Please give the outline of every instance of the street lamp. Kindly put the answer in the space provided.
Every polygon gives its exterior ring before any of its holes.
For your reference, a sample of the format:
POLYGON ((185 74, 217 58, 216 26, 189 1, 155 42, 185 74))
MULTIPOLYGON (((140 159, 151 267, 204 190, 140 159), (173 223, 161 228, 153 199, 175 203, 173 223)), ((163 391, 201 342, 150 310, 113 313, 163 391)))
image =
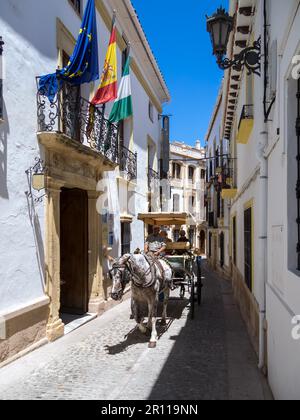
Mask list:
POLYGON ((218 65, 223 71, 232 67, 239 72, 244 65, 248 70, 249 74, 253 73, 260 76, 261 46, 261 37, 251 46, 244 49, 236 56, 234 60, 230 60, 223 56, 226 56, 227 48, 230 34, 234 27, 234 18, 227 13, 224 8, 220 7, 211 17, 207 17, 207 30, 210 35, 213 48, 213 54, 216 56, 218 65))

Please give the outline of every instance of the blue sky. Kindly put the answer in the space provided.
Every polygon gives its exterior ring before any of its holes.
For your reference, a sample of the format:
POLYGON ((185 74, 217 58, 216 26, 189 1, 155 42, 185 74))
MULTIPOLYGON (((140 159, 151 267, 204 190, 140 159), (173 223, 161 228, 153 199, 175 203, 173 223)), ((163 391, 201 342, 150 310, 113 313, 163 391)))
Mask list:
POLYGON ((168 85, 172 98, 171 103, 165 106, 164 112, 173 115, 171 119, 171 139, 185 142, 193 145, 198 137, 203 143, 211 115, 216 99, 223 72, 218 69, 215 59, 212 54, 212 50, 209 35, 206 31, 206 22, 205 15, 211 15, 221 4, 228 8, 228 0, 131 0, 138 14, 158 63, 168 85))

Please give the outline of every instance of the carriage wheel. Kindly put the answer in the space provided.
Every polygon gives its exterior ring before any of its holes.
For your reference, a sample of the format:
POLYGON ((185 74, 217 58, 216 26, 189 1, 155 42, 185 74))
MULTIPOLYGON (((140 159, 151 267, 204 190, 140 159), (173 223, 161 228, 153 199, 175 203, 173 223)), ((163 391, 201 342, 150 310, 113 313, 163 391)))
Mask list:
POLYGON ((193 320, 195 316, 195 284, 194 280, 192 280, 191 285, 191 296, 190 300, 191 302, 191 319, 193 320))
POLYGON ((202 259, 199 257, 197 260, 197 298, 198 306, 200 306, 202 301, 202 286, 203 288, 202 279, 202 259))
POLYGON ((184 299, 186 291, 185 286, 182 285, 180 291, 180 298, 183 299, 184 299))

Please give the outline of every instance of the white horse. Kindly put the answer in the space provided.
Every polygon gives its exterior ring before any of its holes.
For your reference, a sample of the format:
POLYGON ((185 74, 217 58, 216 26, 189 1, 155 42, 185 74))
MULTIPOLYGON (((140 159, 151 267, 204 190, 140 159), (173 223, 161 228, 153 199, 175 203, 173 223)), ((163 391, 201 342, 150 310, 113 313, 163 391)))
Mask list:
POLYGON ((121 300, 126 286, 131 280, 132 284, 132 312, 140 330, 143 334, 147 334, 147 330, 152 330, 149 348, 156 348, 158 337, 156 326, 157 320, 157 312, 160 293, 164 293, 163 311, 162 318, 162 324, 166 326, 167 312, 167 308, 169 299, 173 273, 170 265, 163 259, 158 259, 141 254, 136 255, 126 254, 114 263, 110 272, 110 276, 112 280, 112 288, 111 297, 115 300, 121 300), (142 308, 143 303, 148 304, 148 321, 147 328, 143 325, 142 308))

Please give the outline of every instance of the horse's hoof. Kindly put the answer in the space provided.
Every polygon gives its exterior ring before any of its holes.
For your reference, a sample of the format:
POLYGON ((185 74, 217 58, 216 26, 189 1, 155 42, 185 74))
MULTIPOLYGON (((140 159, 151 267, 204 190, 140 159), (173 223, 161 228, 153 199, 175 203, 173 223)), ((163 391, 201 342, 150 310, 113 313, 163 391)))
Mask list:
POLYGON ((148 346, 151 350, 152 349, 156 348, 157 344, 156 342, 150 342, 148 346))

